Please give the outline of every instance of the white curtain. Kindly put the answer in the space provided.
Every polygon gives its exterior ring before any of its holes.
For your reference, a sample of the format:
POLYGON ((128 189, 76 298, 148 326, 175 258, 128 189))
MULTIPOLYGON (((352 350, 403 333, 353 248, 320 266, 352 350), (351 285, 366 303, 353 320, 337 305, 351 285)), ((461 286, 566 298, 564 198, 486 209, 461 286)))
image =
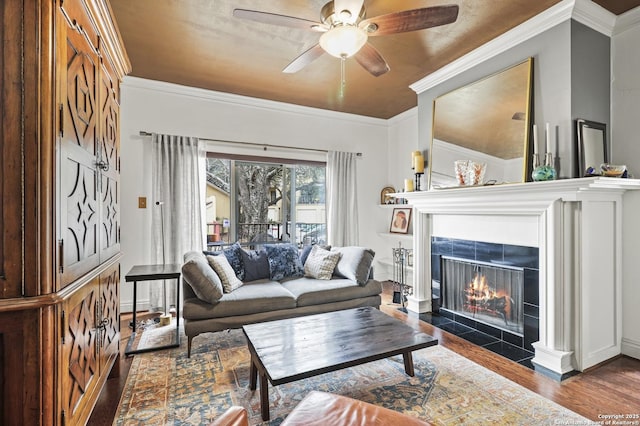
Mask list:
POLYGON ((327 215, 328 243, 334 246, 358 245, 358 225, 356 167, 357 153, 329 151, 327 155, 327 215))
MULTIPOLYGON (((158 264, 182 264, 184 252, 192 250, 203 250, 205 227, 203 222, 202 183, 201 176, 204 172, 204 151, 200 149, 198 138, 156 134, 152 136, 152 190, 153 198, 151 207, 153 211, 152 218, 152 230, 153 242, 151 246, 151 262, 158 264)), ((152 309, 164 306, 166 296, 167 304, 175 306, 179 301, 175 301, 175 280, 167 280, 166 285, 166 295, 164 286, 150 285, 150 301, 152 309)))

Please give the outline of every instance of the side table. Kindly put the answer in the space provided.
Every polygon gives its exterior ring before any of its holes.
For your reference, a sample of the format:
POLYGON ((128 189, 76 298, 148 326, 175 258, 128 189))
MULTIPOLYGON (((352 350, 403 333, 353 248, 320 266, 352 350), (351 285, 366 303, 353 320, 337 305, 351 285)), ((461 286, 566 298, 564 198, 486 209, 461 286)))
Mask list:
POLYGON ((179 324, 180 312, 179 308, 180 294, 181 265, 177 264, 169 264, 167 265, 134 265, 131 269, 125 276, 125 282, 133 282, 133 320, 132 333, 126 346, 124 355, 128 356, 133 354, 178 347, 180 346, 179 324), (136 321, 137 299, 137 283, 140 281, 150 281, 165 280, 167 279, 176 279, 176 331, 175 342, 171 344, 159 346, 140 348, 142 349, 130 349, 136 337, 136 321))

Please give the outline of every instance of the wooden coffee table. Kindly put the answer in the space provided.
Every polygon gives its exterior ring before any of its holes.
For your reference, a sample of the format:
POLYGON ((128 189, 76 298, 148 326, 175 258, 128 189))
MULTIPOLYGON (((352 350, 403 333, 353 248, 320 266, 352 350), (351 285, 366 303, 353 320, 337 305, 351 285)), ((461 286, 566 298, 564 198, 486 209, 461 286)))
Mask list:
POLYGON ((405 371, 407 375, 414 376, 412 351, 438 344, 438 340, 427 334, 417 331, 403 322, 391 317, 372 307, 359 308, 248 325, 243 326, 251 355, 250 390, 256 390, 258 374, 260 378, 260 397, 262 420, 269 420, 268 382, 275 386, 401 354, 403 355, 405 371))

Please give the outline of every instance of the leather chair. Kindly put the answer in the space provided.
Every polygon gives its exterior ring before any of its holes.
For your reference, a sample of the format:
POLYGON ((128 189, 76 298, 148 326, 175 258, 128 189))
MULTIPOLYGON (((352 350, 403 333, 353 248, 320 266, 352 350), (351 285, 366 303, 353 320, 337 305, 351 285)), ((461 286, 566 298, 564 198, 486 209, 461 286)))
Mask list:
POLYGON ((237 406, 233 406, 226 410, 222 415, 215 419, 211 426, 249 426, 248 419, 247 410, 243 407, 237 406))
POLYGON ((312 391, 295 407, 285 419, 281 426, 360 426, 385 425, 420 426, 431 425, 431 423, 388 409, 361 401, 338 395, 316 391, 312 391))

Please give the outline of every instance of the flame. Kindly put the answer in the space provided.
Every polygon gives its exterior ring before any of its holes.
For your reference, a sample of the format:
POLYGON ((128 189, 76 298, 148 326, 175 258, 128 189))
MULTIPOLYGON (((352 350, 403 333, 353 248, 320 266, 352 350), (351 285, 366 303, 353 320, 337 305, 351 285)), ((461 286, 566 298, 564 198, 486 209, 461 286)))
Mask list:
POLYGON ((486 276, 479 273, 476 273, 469 285, 468 291, 466 292, 471 302, 485 302, 495 298, 506 296, 507 303, 505 307, 505 314, 510 314, 510 298, 508 293, 504 291, 497 291, 493 288, 489 286, 488 280, 486 276))

